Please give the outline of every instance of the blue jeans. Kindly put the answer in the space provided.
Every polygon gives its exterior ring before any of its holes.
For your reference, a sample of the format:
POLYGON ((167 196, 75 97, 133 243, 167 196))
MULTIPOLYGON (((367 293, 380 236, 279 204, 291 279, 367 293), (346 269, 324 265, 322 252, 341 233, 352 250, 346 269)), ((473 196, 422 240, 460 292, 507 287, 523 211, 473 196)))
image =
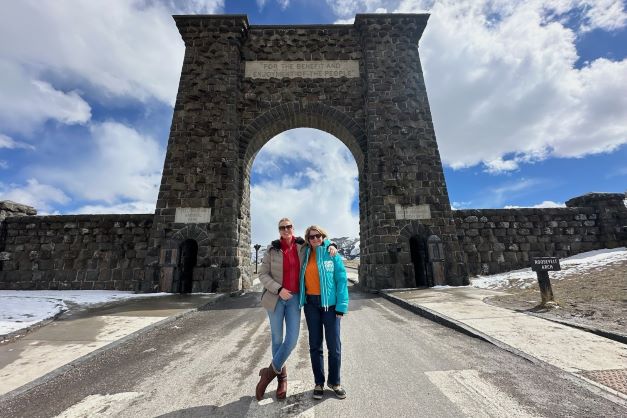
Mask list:
POLYGON ((299 336, 301 311, 299 304, 299 293, 294 293, 290 299, 286 301, 280 298, 277 303, 274 312, 268 311, 271 330, 272 348, 272 352, 273 358, 271 362, 276 372, 281 370, 290 354, 295 347, 299 336), (285 324, 285 340, 284 337, 284 322, 285 324))
POLYGON ((341 319, 336 317, 335 306, 330 306, 327 311, 321 307, 320 296, 307 295, 304 310, 309 335, 310 357, 316 386, 317 385, 324 385, 325 381, 324 366, 324 357, 322 345, 324 337, 328 352, 328 368, 329 372, 328 385, 336 385, 340 384, 341 353, 340 328, 341 319))

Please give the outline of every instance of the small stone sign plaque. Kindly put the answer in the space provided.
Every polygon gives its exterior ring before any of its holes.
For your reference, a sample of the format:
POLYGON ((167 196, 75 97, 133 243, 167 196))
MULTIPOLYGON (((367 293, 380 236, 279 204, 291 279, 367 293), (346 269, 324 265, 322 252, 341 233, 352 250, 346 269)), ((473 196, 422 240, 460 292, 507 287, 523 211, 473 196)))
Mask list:
POLYGON ((249 61, 245 62, 245 78, 261 79, 278 78, 339 78, 343 77, 352 78, 359 78, 359 61, 355 60, 317 60, 315 61, 249 61))
POLYGON ((417 205, 403 206, 399 204, 395 204, 395 208, 396 220, 412 220, 427 219, 431 219, 430 206, 427 204, 417 205))
POLYGON ((176 208, 175 217, 175 223, 184 223, 186 224, 191 223, 195 224, 202 223, 209 223, 211 214, 211 208, 176 208))

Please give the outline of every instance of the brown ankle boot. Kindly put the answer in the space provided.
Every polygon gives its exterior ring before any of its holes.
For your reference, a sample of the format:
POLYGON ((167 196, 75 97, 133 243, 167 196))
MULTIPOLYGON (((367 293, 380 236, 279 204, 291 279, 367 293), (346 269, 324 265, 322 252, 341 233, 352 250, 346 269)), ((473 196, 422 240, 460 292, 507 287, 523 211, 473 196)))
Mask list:
POLYGON ((286 367, 284 366, 281 371, 281 373, 277 376, 278 384, 276 393, 277 399, 281 400, 286 398, 287 388, 287 374, 286 367))
POLYGON ((262 400, 265 393, 267 387, 271 382, 277 375, 271 363, 269 367, 265 368, 262 368, 259 372, 260 379, 256 387, 256 398, 258 401, 262 400))

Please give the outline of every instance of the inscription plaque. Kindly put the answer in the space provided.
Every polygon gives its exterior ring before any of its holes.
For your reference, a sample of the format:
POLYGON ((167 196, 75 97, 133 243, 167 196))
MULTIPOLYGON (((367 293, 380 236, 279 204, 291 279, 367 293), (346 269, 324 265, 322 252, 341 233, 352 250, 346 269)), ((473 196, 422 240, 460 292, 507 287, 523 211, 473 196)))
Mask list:
POLYGON ((339 78, 343 77, 352 78, 359 78, 359 61, 355 60, 317 60, 315 61, 249 61, 245 62, 245 77, 256 79, 283 78, 339 78))
POLYGON ((195 223, 210 223, 211 208, 176 208, 175 217, 175 223, 195 223))
POLYGON ((427 219, 431 219, 430 206, 427 204, 417 205, 403 206, 396 203, 395 208, 396 220, 410 220, 427 219))

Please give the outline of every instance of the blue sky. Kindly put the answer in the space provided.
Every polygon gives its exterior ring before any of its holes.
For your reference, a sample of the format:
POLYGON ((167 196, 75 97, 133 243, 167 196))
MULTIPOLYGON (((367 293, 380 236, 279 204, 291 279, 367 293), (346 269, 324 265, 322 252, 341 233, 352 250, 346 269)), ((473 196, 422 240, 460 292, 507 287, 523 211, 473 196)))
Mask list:
MULTIPOLYGON (((247 14, 250 24, 351 23, 355 13, 432 13, 419 47, 425 78, 451 202, 455 208, 484 208, 561 206, 569 198, 591 191, 625 192, 627 181, 627 14, 624 0, 265 0, 237 1, 203 0, 182 1, 166 0, 0 0, 0 197, 36 206, 40 214, 101 213, 149 213, 154 210, 184 49, 171 14, 222 13, 247 14)), ((325 224, 334 236, 358 235, 356 166, 349 151, 336 138, 316 130, 291 130, 276 137, 261 150, 253 165, 251 192, 253 242, 265 242, 274 237, 276 217, 291 216, 301 231, 309 223, 325 224)))

